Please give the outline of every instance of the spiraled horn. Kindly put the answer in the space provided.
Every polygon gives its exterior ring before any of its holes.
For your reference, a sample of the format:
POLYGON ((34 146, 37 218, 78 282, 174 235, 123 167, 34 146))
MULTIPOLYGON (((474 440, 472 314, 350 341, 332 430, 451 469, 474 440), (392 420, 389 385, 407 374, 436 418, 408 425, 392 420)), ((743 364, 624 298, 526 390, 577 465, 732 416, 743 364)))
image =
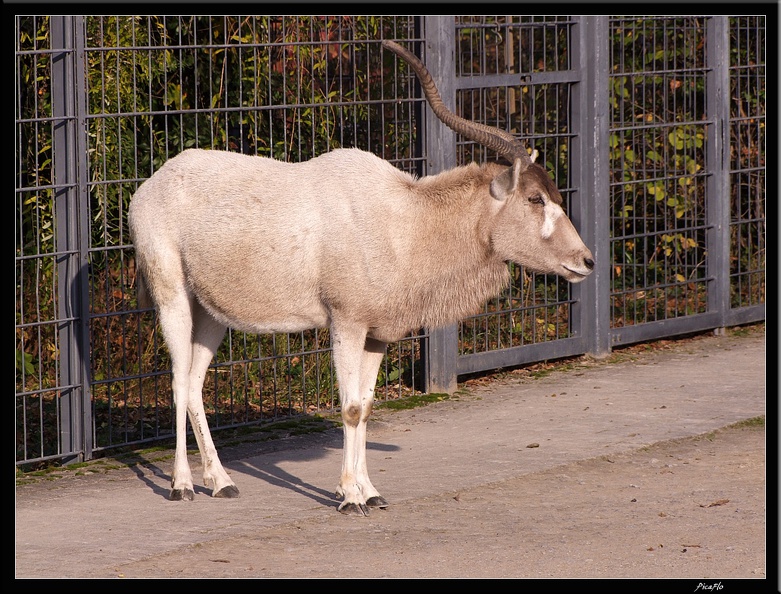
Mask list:
POLYGON ((524 145, 511 134, 504 130, 474 122, 462 118, 451 111, 444 104, 438 90, 426 66, 413 54, 401 45, 389 40, 382 40, 382 46, 391 51, 407 62, 416 74, 429 104, 435 115, 447 126, 456 132, 496 152, 511 162, 518 158, 530 162, 530 157, 524 145))

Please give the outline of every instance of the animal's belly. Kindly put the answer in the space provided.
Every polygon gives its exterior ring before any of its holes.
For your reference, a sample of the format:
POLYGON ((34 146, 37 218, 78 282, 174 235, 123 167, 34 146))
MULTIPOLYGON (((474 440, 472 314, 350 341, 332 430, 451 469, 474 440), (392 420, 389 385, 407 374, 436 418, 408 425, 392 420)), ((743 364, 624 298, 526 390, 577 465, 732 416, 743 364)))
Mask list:
POLYGON ((329 313, 312 286, 301 279, 288 279, 282 284, 279 279, 266 276, 239 276, 217 280, 213 278, 206 278, 196 273, 189 276, 190 287, 197 299, 212 317, 228 327, 251 333, 296 332, 329 326, 330 320, 329 313))
POLYGON ((367 336, 381 342, 392 343, 401 340, 420 328, 395 325, 396 326, 370 327, 367 336))
POLYGON ((297 332, 315 328, 326 328, 330 323, 328 312, 321 304, 313 302, 302 302, 287 304, 283 304, 262 300, 251 302, 244 302, 240 300, 235 300, 228 303, 210 302, 201 298, 199 300, 209 314, 224 325, 234 329, 246 332, 261 334, 276 332, 280 333, 297 332))

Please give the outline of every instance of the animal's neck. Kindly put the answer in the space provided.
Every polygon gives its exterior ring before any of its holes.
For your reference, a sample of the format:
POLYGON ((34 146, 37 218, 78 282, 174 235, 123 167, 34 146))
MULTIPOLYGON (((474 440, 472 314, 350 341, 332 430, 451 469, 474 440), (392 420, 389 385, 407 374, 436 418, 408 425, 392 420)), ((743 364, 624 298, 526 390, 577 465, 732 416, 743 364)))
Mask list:
POLYGON ((433 286, 428 297, 432 306, 428 313, 432 318, 427 324, 431 326, 438 326, 454 322, 477 313, 488 300, 498 294, 509 283, 509 272, 506 264, 491 260, 480 263, 475 261, 464 263, 464 267, 457 270, 444 270, 432 279, 433 286))
MULTIPOLYGON (((488 196, 475 195, 473 189, 486 173, 475 165, 448 171, 444 175, 461 177, 452 184, 431 184, 438 191, 423 195, 428 216, 420 218, 424 225, 417 230, 426 248, 418 252, 418 261, 413 268, 419 283, 412 283, 421 303, 425 304, 426 326, 436 326, 451 323, 477 312, 486 301, 500 292, 509 282, 508 266, 494 254, 490 239, 490 215, 486 210, 491 207, 488 196)), ((425 189, 426 180, 421 180, 425 189)))

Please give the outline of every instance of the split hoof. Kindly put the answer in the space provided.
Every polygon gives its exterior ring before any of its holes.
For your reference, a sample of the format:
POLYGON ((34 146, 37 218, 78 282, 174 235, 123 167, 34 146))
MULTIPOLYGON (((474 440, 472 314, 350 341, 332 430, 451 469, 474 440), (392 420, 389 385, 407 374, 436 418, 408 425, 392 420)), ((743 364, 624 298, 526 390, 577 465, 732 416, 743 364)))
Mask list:
POLYGON ((373 508, 378 508, 383 509, 387 508, 389 504, 383 497, 379 496, 375 496, 368 499, 366 503, 367 506, 373 508))
POLYGON ((229 485, 214 493, 212 496, 218 498, 239 498, 239 491, 235 485, 229 485))
POLYGON ((174 501, 194 501, 194 490, 186 488, 184 489, 172 489, 170 493, 169 500, 174 501))
POLYGON ((369 516, 369 510, 365 504, 349 503, 345 502, 338 507, 338 511, 343 514, 350 515, 369 516))

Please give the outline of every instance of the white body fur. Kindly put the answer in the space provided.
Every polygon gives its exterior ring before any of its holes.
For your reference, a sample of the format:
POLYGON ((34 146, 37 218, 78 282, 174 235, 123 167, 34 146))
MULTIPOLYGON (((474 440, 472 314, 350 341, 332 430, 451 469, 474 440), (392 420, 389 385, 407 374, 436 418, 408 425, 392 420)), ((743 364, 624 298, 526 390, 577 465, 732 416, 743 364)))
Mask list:
POLYGON ((339 149, 303 163, 292 164, 220 151, 188 150, 170 160, 138 189, 130 205, 129 220, 141 278, 158 308, 162 330, 172 358, 174 394, 177 414, 177 442, 171 499, 193 499, 193 482, 186 455, 186 412, 189 416, 203 458, 204 482, 212 484, 214 496, 238 497, 238 490, 220 463, 207 426, 201 394, 205 374, 228 326, 253 333, 289 332, 330 326, 344 425, 344 457, 337 495, 343 498, 339 511, 366 514, 369 508, 388 505, 369 480, 365 457, 366 423, 371 410, 378 369, 387 342, 398 340, 417 328, 442 326, 472 314, 508 283, 507 260, 538 271, 559 274, 573 282, 581 281, 593 268, 592 256, 560 207, 561 197, 542 167, 518 159, 512 167, 472 164, 418 180, 369 153, 355 149, 339 149))

